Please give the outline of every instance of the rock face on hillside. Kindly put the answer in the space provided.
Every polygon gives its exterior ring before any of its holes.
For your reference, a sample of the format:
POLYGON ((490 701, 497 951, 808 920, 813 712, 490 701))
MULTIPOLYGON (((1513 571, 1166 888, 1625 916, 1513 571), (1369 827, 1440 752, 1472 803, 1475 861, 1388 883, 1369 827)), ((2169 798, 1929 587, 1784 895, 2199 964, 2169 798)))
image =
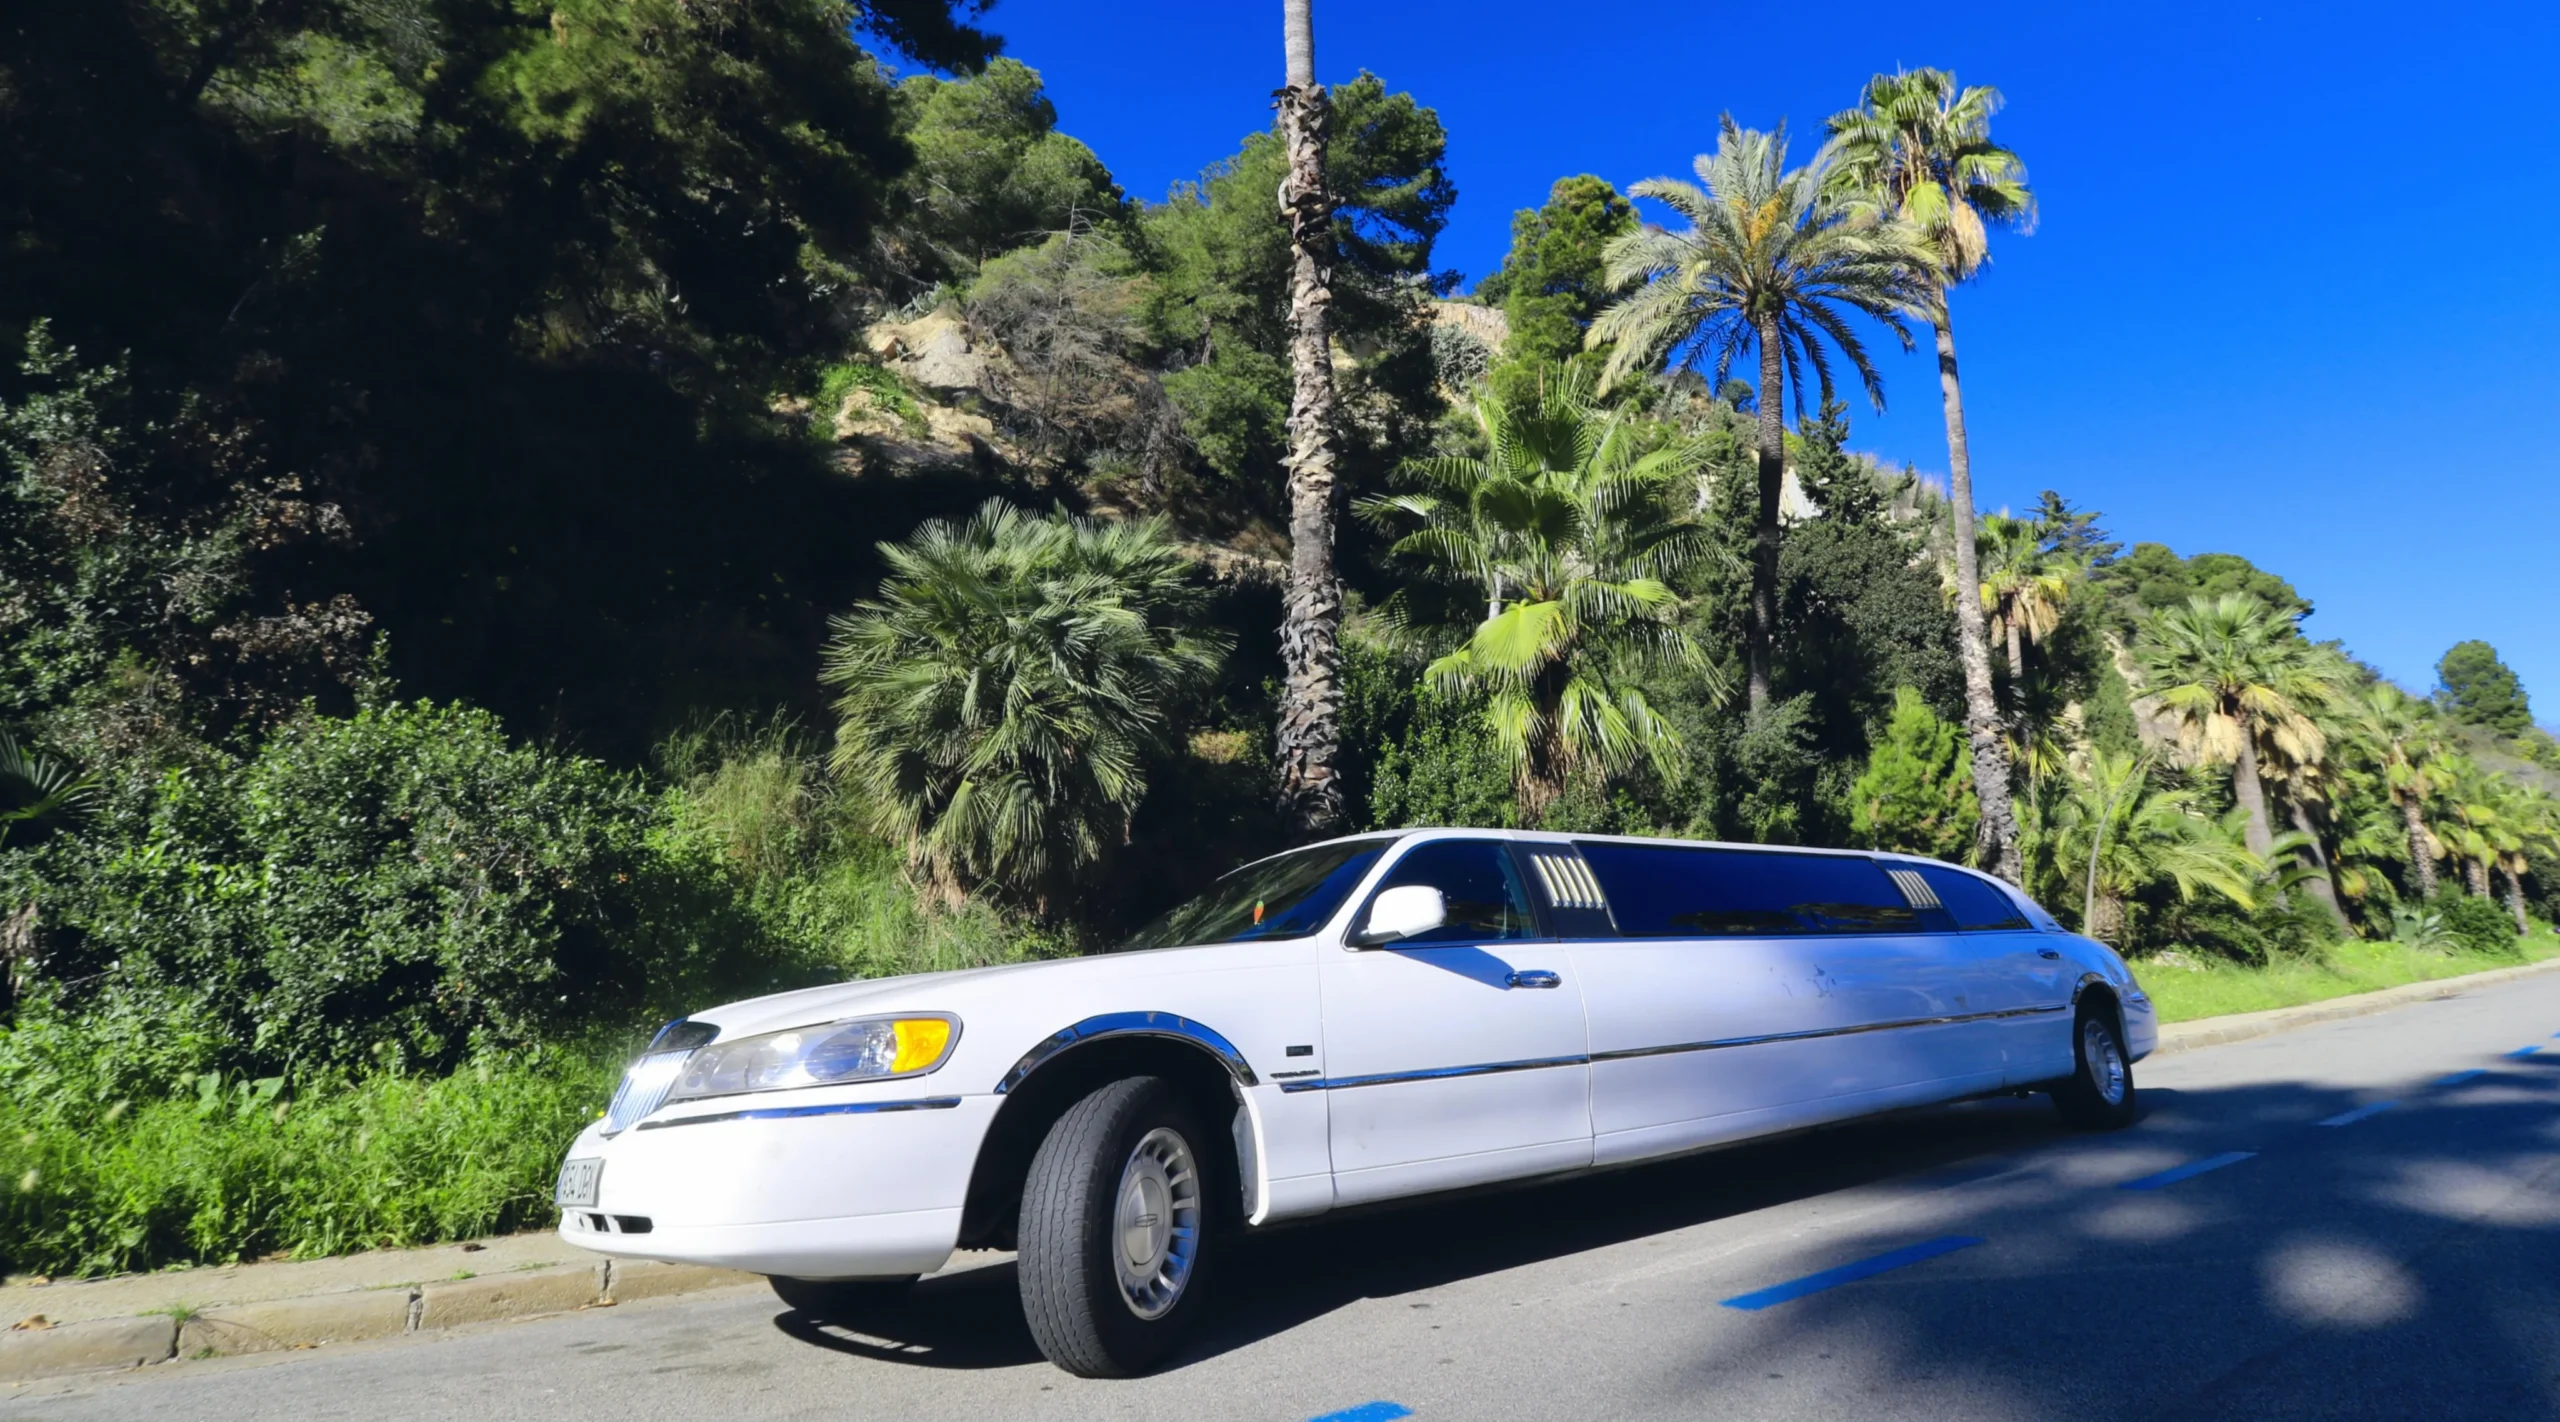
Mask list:
POLYGON ((964 322, 941 309, 909 322, 875 324, 865 334, 865 343, 875 356, 910 384, 949 398, 982 392, 989 366, 988 356, 974 347, 964 322))

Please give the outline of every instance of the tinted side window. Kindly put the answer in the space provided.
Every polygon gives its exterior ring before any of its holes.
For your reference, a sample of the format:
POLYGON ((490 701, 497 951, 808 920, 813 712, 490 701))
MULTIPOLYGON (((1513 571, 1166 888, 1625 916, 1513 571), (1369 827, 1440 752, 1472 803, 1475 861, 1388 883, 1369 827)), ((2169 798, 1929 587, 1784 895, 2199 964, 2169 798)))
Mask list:
POLYGON ((1631 937, 1750 936, 1906 932, 1919 928, 1918 917, 1876 864, 1862 857, 1721 850, 1584 841, 1578 846, 1606 893, 1621 933, 1631 937))
POLYGON ((1962 871, 1942 866, 1924 865, 1913 866, 1951 914, 1958 929, 1970 931, 2025 929, 2030 926, 2016 905, 2002 891, 1962 871))
POLYGON ((1388 871, 1378 890, 1416 884, 1438 888, 1448 903, 1449 920, 1442 928, 1396 941, 1395 947, 1448 943, 1472 943, 1533 937, 1537 932, 1526 889, 1505 846, 1497 841, 1450 841, 1430 842, 1413 848, 1388 871))

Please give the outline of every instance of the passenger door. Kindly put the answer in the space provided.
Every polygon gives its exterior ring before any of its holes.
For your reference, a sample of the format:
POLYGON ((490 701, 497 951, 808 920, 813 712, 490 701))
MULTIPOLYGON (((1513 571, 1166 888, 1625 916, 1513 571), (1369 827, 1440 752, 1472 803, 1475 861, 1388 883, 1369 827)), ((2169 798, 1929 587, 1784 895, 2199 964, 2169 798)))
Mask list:
MULTIPOLYGON (((1320 972, 1324 1027, 1322 1075, 1283 1088, 1327 1092, 1337 1202, 1352 1203, 1587 1166, 1591 1160, 1587 1038, 1580 987, 1554 940, 1544 935, 1515 858, 1502 840, 1441 840, 1413 845, 1370 892, 1417 884, 1439 889, 1449 905, 1449 922, 1439 929, 1378 947, 1327 950, 1320 972)), ((1369 916, 1366 903, 1350 922, 1355 938, 1369 916)))
MULTIPOLYGON (((1945 1019, 1957 1013, 1958 963, 1948 945, 1925 933, 1898 890, 1868 858, 1585 840, 1578 847, 1608 901, 1620 937, 1576 940, 1570 950, 1590 1018, 1595 1158, 1602 1163, 1638 1159, 1998 1084, 1998 1056, 1968 1053, 1945 1019)), ((1532 857, 1560 851, 1533 843, 1523 848, 1532 857)))
POLYGON ((1908 865, 1926 884, 1953 923, 1967 981, 1966 996, 2001 1056, 2004 1084, 2030 1085, 2069 1073, 2073 1061, 2070 1028, 2071 964, 2063 957, 2052 935, 2036 930, 2009 891, 1968 871, 1934 862, 1908 865))

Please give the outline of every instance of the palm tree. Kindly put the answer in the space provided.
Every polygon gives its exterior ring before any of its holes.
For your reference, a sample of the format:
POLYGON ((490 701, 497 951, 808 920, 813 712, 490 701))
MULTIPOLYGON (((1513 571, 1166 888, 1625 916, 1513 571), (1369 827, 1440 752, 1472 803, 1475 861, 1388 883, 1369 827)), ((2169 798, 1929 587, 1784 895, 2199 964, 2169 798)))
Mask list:
POLYGON ((1542 379, 1534 408, 1482 393, 1473 411, 1488 454, 1482 459, 1448 456, 1409 462, 1404 472, 1415 491, 1362 501, 1360 515, 1387 527, 1410 528, 1392 547, 1478 595, 1483 614, 1464 643, 1432 664, 1426 674, 1436 688, 1489 692, 1489 729, 1513 764, 1522 820, 1535 826, 1578 771, 1611 776, 1643 761, 1669 773, 1682 747, 1678 734, 1653 708, 1639 685, 1643 673, 1677 664, 1712 675, 1700 648, 1678 627, 1679 600, 1665 580, 1706 548, 1698 526, 1671 518, 1663 494, 1688 487, 1710 454, 1703 439, 1652 449, 1637 420, 1595 408, 1580 373, 1556 366, 1542 379))
POLYGON ((1982 612, 2001 629, 2005 640, 2008 674, 2014 688, 2025 676, 2024 644, 2043 640, 2057 628, 2079 571, 2073 563, 2052 554, 2044 547, 2042 530, 2033 522, 1994 513, 1981 521, 1977 538, 1978 592, 1982 612))
POLYGON ((1288 165, 1278 202, 1294 250, 1289 311, 1293 392, 1288 428, 1291 559, 1280 632, 1284 676, 1275 737, 1282 809, 1301 831, 1316 832, 1337 823, 1343 810, 1338 768, 1341 700, 1339 630, 1343 605, 1334 563, 1334 505, 1336 485, 1335 395, 1327 313, 1335 251, 1332 218, 1335 202, 1325 178, 1330 99, 1315 79, 1311 0, 1284 0, 1285 85, 1277 95, 1288 165))
POLYGON ((930 521, 905 543, 880 545, 890 570, 876 599, 835 620, 822 677, 841 690, 833 764, 865 798, 870 828, 904 846, 912 870, 947 902, 985 884, 1027 898, 1045 918, 1083 870, 1125 842, 1129 816, 1145 792, 1147 760, 1170 742, 1170 709, 1210 679, 1226 650, 1222 634, 1192 630, 1204 596, 1195 573, 1156 520, 1107 524, 1063 516, 1034 517, 993 499, 964 524, 930 521))
POLYGON ((2501 780, 2497 866, 2506 886, 2506 901, 2519 937, 2531 932, 2523 896, 2522 877, 2531 870, 2531 852, 2538 850, 2546 855, 2560 855, 2560 804, 2540 785, 2501 780))
MULTIPOLYGON (((1974 562, 1974 509, 1968 446, 1948 290, 1974 277, 1988 260, 1988 230, 1994 226, 2031 227, 2036 209, 2023 164, 2014 152, 1990 141, 1989 122, 2003 102, 1996 88, 1959 85, 1946 70, 1921 69, 1872 77, 1859 107, 1835 115, 1827 122, 1838 157, 1830 178, 1835 187, 1917 235, 1926 254, 1917 307, 1934 328, 1950 463, 1950 498, 1959 587, 1973 587, 1981 578, 1974 562)), ((1977 792, 1984 806, 1979 858, 2003 876, 2017 879, 2016 827, 2009 810, 2009 765, 2000 738, 1981 609, 1959 601, 1957 623, 1977 792)))
POLYGON ((2442 757, 2435 777, 2438 813, 2433 826, 2445 856, 2461 868, 2467 889, 2472 896, 2491 899, 2490 872, 2499 855, 2500 828, 2497 779, 2468 757, 2455 752, 2442 757))
POLYGON ((2433 899, 2438 887, 2434 865, 2437 845, 2424 814, 2434 794, 2439 761, 2443 754, 2431 708, 2385 681, 2365 688, 2351 708, 2354 722, 2380 762, 2387 791, 2402 820, 2415 886, 2421 899, 2433 899))
POLYGON ((2245 816, 2248 850, 2264 860, 2272 851, 2274 837, 2261 772, 2262 750, 2272 750, 2290 764, 2315 763, 2323 754, 2326 737, 2308 712, 2335 694, 2326 664, 2297 633, 2292 617, 2247 594, 2233 593, 2162 609, 2145 626, 2135 648, 2161 707, 2181 723, 2188 750, 2202 763, 2232 765, 2234 797, 2245 816))
POLYGON ((1804 168, 1787 169, 1785 134, 1741 129, 1728 114, 1722 119, 1716 152, 1694 160, 1699 185, 1666 178, 1638 182, 1629 193, 1665 203, 1690 224, 1684 232, 1648 226, 1614 239, 1604 253, 1610 281, 1633 289, 1602 312, 1585 335, 1589 346, 1611 346, 1604 386, 1640 367, 1706 363, 1719 389, 1736 359, 1755 350, 1759 363, 1757 508, 1748 639, 1748 697, 1752 713, 1764 711, 1771 695, 1771 651, 1776 619, 1786 388, 1792 380, 1799 421, 1803 418, 1805 367, 1810 367, 1824 403, 1834 398, 1831 349, 1849 363, 1877 409, 1884 407, 1880 380, 1846 316, 1857 311, 1884 323, 1909 345, 1899 312, 1911 297, 1912 250, 1898 230, 1855 221, 1851 207, 1827 188, 1831 159, 1827 149, 1804 168))
POLYGON ((2131 904, 2141 894, 2165 882, 2185 901, 2209 891, 2245 910, 2253 907, 2267 866, 2205 812, 2192 788, 2152 784, 2150 756, 2091 754, 2087 774, 2068 773, 2039 778, 2026 802, 2024 819, 2040 878, 2083 898, 2083 932, 2120 946, 2126 942, 2131 904))
POLYGON ((0 844, 4 844, 12 828, 75 815, 85 809, 96 794, 96 781, 44 752, 27 750, 7 731, 0 731, 0 844))

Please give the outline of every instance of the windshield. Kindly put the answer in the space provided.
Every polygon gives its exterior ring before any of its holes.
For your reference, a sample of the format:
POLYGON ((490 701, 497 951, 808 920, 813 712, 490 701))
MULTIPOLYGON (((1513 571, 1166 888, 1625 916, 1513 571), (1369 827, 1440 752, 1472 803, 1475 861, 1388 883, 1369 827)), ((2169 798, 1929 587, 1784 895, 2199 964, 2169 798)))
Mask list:
POLYGON ((1377 838, 1328 843, 1254 862, 1219 879, 1207 891, 1158 917, 1111 951, 1122 952, 1167 947, 1301 937, 1313 933, 1331 917, 1393 839, 1377 838))

